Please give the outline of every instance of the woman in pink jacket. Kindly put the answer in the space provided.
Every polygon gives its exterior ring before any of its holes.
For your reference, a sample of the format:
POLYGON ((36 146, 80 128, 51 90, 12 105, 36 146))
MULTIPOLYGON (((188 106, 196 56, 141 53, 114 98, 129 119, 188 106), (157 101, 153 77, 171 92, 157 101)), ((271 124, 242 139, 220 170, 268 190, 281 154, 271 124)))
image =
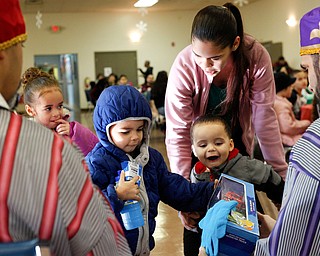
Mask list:
MULTIPOLYGON (((190 126, 195 118, 206 113, 211 112, 222 115, 232 127, 232 136, 235 140, 235 145, 243 155, 252 155, 254 146, 254 136, 257 136, 265 160, 285 179, 287 167, 284 155, 277 118, 273 106, 275 98, 275 87, 271 59, 265 48, 252 37, 243 33, 243 26, 240 11, 232 4, 228 3, 223 6, 208 6, 199 11, 193 22, 191 35, 192 43, 178 54, 169 73, 165 104, 166 120, 166 145, 171 171, 182 175, 188 180, 192 166, 192 159, 190 133, 190 126)), ((185 255, 193 255, 187 253, 185 247, 185 255)))

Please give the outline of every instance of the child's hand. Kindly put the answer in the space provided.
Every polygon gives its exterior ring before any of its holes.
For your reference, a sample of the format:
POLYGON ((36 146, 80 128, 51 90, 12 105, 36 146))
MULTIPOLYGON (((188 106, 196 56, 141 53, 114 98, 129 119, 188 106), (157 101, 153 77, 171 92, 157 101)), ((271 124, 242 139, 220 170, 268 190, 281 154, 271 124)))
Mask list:
POLYGON ((198 256, 207 256, 206 251, 204 247, 200 247, 199 249, 199 253, 198 256))
POLYGON ((218 178, 217 180, 216 178, 214 181, 214 190, 215 190, 219 182, 218 178))
POLYGON ((279 212, 281 208, 281 204, 276 202, 277 201, 272 200, 273 204, 274 204, 278 211, 279 212))
POLYGON ((260 233, 260 238, 267 238, 270 234, 276 222, 276 220, 275 220, 268 215, 265 215, 258 212, 258 218, 260 225, 260 229, 259 227, 260 233))
POLYGON ((120 177, 118 185, 116 189, 117 194, 119 199, 123 200, 135 200, 139 201, 140 199, 139 195, 138 197, 139 191, 139 186, 136 184, 137 182, 140 178, 139 176, 135 176, 132 180, 128 181, 125 181, 125 172, 122 170, 120 174, 120 177))
POLYGON ((201 217, 200 213, 196 212, 179 212, 179 216, 181 220, 182 223, 186 229, 191 230, 197 227, 201 217))
POLYGON ((60 135, 65 135, 69 136, 70 134, 70 123, 67 121, 63 119, 59 119, 57 122, 58 124, 55 130, 56 130, 56 132, 60 135))

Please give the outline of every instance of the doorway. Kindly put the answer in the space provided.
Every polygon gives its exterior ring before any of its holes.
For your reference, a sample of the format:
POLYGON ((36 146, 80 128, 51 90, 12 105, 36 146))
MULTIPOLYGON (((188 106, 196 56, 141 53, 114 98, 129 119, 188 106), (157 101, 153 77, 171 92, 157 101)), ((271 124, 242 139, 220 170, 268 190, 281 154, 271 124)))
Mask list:
POLYGON ((133 86, 138 87, 137 66, 137 55, 136 51, 122 51, 120 52, 95 52, 95 66, 96 76, 101 73, 107 76, 109 72, 115 73, 118 77, 122 74, 125 74, 128 78, 128 82, 131 82, 133 86))
POLYGON ((272 63, 275 63, 282 54, 282 44, 281 42, 275 43, 271 42, 273 41, 270 41, 266 42, 262 42, 261 44, 265 47, 269 54, 271 58, 272 63))

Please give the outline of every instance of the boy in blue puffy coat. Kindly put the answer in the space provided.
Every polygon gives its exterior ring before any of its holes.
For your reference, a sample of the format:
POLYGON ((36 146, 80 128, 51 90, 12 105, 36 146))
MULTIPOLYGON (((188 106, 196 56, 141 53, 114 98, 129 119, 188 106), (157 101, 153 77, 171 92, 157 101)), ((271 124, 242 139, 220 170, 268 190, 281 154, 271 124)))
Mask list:
POLYGON ((157 209, 160 200, 179 211, 205 211, 213 189, 213 183, 204 183, 192 184, 180 175, 169 172, 161 153, 149 146, 150 131, 152 115, 149 104, 136 88, 129 86, 118 86, 110 86, 102 92, 95 107, 93 119, 95 130, 100 141, 86 158, 93 181, 103 192, 109 200, 116 215, 123 228, 133 255, 149 255, 155 244, 153 236, 156 224, 155 219, 158 213, 157 209), (126 200, 139 200, 144 220, 144 226, 130 230, 125 230, 120 213, 126 200), (142 166, 142 173, 140 177, 136 177, 129 181, 124 181, 124 171, 120 172, 122 163, 127 161, 142 166), (136 185, 139 178, 140 186, 136 185))

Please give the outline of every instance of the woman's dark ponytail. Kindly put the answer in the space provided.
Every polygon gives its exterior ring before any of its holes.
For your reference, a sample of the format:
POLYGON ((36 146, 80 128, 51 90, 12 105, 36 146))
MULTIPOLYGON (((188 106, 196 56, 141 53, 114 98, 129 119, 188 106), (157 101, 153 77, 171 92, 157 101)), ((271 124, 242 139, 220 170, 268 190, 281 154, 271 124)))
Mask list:
MULTIPOLYGON (((233 113, 232 118, 231 127, 233 131, 239 118, 241 110, 242 102, 246 96, 250 86, 245 86, 243 83, 247 70, 249 67, 248 50, 250 47, 245 45, 244 40, 244 35, 243 24, 241 14, 239 10, 236 6, 230 3, 223 4, 233 15, 237 23, 237 34, 240 38, 240 42, 238 48, 233 52, 234 66, 229 79, 228 84, 226 100, 224 104, 223 112, 231 111, 233 113)), ((246 81, 250 82, 249 77, 246 81)))

